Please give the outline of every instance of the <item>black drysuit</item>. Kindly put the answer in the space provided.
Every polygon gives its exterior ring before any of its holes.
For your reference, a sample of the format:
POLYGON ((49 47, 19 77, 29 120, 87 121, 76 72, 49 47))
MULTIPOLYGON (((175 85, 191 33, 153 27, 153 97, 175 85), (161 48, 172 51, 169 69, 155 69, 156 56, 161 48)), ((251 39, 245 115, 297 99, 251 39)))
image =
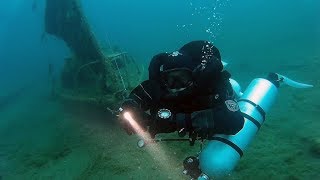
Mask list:
MULTIPOLYGON (((195 79, 194 85, 181 92, 173 93, 168 91, 167 87, 163 85, 158 69, 161 64, 165 64, 170 55, 165 52, 154 57, 150 63, 149 72, 149 79, 138 85, 130 94, 126 105, 134 103, 140 114, 139 118, 140 123, 145 126, 149 126, 149 130, 152 135, 160 133, 168 133, 178 131, 183 128, 189 131, 197 131, 205 134, 206 138, 210 138, 214 134, 222 134, 233 135, 240 131, 244 124, 244 119, 241 114, 239 107, 236 101, 236 96, 229 81, 231 75, 226 71, 222 71, 222 65, 219 54, 218 60, 216 64, 212 64, 213 68, 218 68, 219 70, 198 73, 194 73, 195 79), (160 118, 158 112, 164 109, 171 111, 171 117, 167 119, 160 118)), ((202 56, 196 50, 202 46, 203 40, 186 44, 180 51, 187 56, 193 57, 202 56)), ((192 66, 189 62, 188 68, 192 66)), ((206 68, 210 70, 210 65, 206 68)), ((183 62, 182 58, 179 62, 183 62)))

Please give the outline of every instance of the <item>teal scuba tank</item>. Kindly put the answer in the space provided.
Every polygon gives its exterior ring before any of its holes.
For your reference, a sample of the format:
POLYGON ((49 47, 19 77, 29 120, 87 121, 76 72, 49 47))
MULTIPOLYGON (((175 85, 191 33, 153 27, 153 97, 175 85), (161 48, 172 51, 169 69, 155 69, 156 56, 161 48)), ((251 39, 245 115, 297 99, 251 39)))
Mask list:
POLYGON ((261 78, 254 79, 247 88, 243 94, 239 85, 235 80, 230 80, 231 83, 238 96, 238 102, 241 112, 245 119, 245 123, 242 129, 236 135, 227 135, 217 134, 213 136, 205 148, 201 152, 199 156, 199 165, 202 172, 198 179, 202 179, 219 178, 228 175, 236 166, 242 156, 244 151, 252 141, 261 126, 265 120, 265 116, 275 102, 278 92, 278 85, 281 83, 297 88, 309 88, 314 86, 306 84, 299 83, 279 74, 272 73, 278 78, 273 80, 261 78))

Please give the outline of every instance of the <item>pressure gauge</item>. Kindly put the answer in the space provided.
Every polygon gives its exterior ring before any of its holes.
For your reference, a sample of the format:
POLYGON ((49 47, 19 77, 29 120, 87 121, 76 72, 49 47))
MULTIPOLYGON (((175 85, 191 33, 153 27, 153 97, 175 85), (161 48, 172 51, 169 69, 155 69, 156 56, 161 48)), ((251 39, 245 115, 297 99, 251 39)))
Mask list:
POLYGON ((160 109, 158 112, 158 117, 160 117, 162 119, 166 119, 170 118, 172 114, 170 110, 168 109, 160 109))

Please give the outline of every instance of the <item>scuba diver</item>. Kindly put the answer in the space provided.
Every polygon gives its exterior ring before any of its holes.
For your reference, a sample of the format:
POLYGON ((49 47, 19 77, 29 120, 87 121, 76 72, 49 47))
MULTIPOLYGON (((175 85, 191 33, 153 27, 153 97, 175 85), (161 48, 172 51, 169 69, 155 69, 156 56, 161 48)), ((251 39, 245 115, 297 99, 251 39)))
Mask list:
MULTIPOLYGON (((234 135, 242 129, 244 123, 244 119, 241 114, 236 99, 236 95, 229 81, 230 73, 223 69, 220 52, 214 45, 207 41, 191 41, 174 53, 162 53, 154 56, 149 65, 149 79, 138 85, 130 94, 121 106, 122 112, 131 112, 140 125, 145 129, 149 128, 148 130, 152 137, 160 133, 169 133, 177 131, 181 134, 188 133, 191 135, 199 135, 203 138, 209 137, 216 133, 230 135, 234 135)), ((136 132, 128 121, 121 121, 123 126, 129 135, 136 132)))
POLYGON ((180 137, 189 134, 189 139, 165 139, 169 140, 189 140, 190 145, 194 145, 195 140, 209 140, 206 146, 197 156, 191 156, 186 158, 183 163, 185 169, 183 173, 190 176, 194 179, 203 180, 215 179, 226 176, 233 170, 243 155, 243 152, 248 146, 264 122, 266 114, 276 99, 280 85, 284 84, 296 88, 312 88, 313 85, 297 82, 277 73, 271 73, 265 78, 254 78, 242 94, 239 83, 232 79, 230 73, 223 69, 223 62, 218 49, 208 41, 191 41, 174 53, 162 53, 154 56, 149 65, 149 79, 135 87, 119 108, 118 115, 121 125, 129 135, 136 133, 143 138, 142 141, 138 141, 138 146, 143 147, 145 143, 144 139, 151 139, 151 142, 159 142, 164 140, 155 139, 156 134, 169 133, 177 131, 180 137))
POLYGON ((191 176, 193 179, 204 180, 223 177, 231 173, 243 155, 244 151, 253 139, 264 122, 267 113, 276 99, 280 85, 284 84, 296 88, 312 88, 312 85, 297 82, 277 73, 271 73, 265 78, 254 78, 242 94, 240 86, 223 67, 224 63, 221 59, 219 51, 214 45, 207 41, 191 41, 174 53, 162 53, 154 56, 150 63, 149 70, 149 79, 138 85, 121 105, 118 115, 122 126, 129 135, 136 133, 144 138, 137 142, 139 147, 144 147, 145 141, 151 138, 151 142, 159 142, 164 140, 155 139, 156 134, 169 133, 177 131, 180 137, 189 134, 189 139, 165 139, 169 141, 188 140, 190 145, 194 145, 195 140, 209 141, 203 150, 201 142, 201 152, 196 156, 187 157, 184 161, 184 174, 191 176), (142 134, 148 131, 147 136, 142 134))
MULTIPOLYGON (((195 140, 200 139, 209 139, 215 134, 235 135, 243 128, 244 120, 236 100, 236 95, 229 81, 231 76, 229 72, 223 69, 220 52, 213 44, 207 41, 193 41, 186 44, 177 51, 170 53, 161 53, 153 57, 149 66, 149 79, 136 86, 122 104, 119 110, 120 111, 119 118, 122 126, 129 135, 136 133, 138 131, 133 124, 125 119, 125 112, 129 112, 141 129, 150 133, 151 138, 155 138, 156 134, 178 132, 180 138, 188 134, 190 141, 190 146, 194 144, 195 140)), ((199 176, 201 172, 197 170, 194 176, 199 176)), ((184 166, 188 166, 189 158, 184 166)), ((190 158, 196 160, 195 156, 190 158)))

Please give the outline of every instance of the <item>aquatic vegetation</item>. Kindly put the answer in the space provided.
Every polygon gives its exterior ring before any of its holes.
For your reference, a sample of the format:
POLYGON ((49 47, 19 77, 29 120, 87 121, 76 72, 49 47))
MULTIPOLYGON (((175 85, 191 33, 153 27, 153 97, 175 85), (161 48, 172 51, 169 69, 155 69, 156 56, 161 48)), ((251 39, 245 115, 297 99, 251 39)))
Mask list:
POLYGON ((109 153, 104 152, 100 152, 92 157, 90 162, 87 166, 81 173, 77 179, 86 179, 95 177, 98 175, 103 176, 101 177, 106 176, 105 174, 106 170, 114 175, 128 175, 128 173, 134 170, 129 164, 124 164, 116 161, 116 159, 112 158, 109 153))
POLYGON ((311 143, 310 152, 314 155, 318 157, 320 157, 320 139, 319 137, 317 138, 313 138, 311 141, 311 143))
POLYGON ((23 151, 17 154, 19 155, 17 159, 23 166, 33 169, 37 169, 42 168, 55 162, 63 160, 71 153, 72 153, 72 147, 74 143, 70 143, 72 137, 68 137, 60 133, 60 134, 55 136, 55 137, 50 138, 50 143, 42 145, 42 146, 29 149, 32 147, 22 147, 23 151))
POLYGON ((299 162, 299 160, 303 154, 303 151, 301 150, 296 150, 296 152, 294 153, 289 154, 285 157, 284 158, 284 162, 288 164, 293 164, 297 162, 298 160, 299 162))

